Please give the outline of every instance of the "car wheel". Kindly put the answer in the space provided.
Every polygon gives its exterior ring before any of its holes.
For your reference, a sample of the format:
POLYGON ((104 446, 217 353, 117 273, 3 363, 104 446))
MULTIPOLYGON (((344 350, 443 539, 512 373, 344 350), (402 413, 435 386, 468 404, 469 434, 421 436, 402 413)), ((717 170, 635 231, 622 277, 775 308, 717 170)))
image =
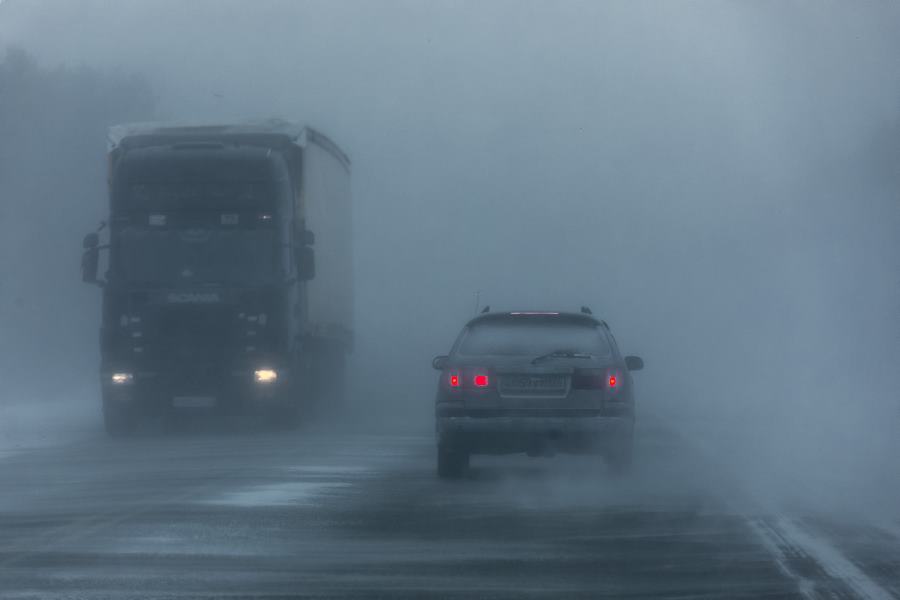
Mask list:
POLYGON ((104 398, 103 403, 103 413, 105 430, 109 436, 115 438, 127 436, 132 433, 136 427, 137 418, 134 412, 133 407, 116 403, 104 398))
POLYGON ((456 479, 462 476, 469 464, 469 452, 458 449, 451 449, 444 446, 439 446, 437 454, 437 470, 439 478, 446 479, 456 479))
POLYGON ((631 470, 633 463, 633 434, 629 434, 621 439, 615 441, 606 452, 606 461, 609 468, 612 473, 619 476, 628 474, 631 470))

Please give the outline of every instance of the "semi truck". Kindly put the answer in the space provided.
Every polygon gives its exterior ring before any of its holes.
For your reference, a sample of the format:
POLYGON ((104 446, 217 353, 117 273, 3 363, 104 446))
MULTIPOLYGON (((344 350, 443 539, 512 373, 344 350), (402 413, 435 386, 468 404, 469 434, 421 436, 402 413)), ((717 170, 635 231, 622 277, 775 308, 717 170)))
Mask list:
POLYGON ((186 413, 210 409, 227 413, 258 413, 280 427, 293 428, 321 402, 338 402, 342 393, 345 359, 353 344, 353 301, 350 160, 328 137, 309 127, 277 120, 227 125, 126 124, 109 129, 108 175, 109 217, 83 239, 82 280, 102 287, 100 339, 100 385, 105 428, 111 436, 128 435, 147 414, 175 418, 186 413))

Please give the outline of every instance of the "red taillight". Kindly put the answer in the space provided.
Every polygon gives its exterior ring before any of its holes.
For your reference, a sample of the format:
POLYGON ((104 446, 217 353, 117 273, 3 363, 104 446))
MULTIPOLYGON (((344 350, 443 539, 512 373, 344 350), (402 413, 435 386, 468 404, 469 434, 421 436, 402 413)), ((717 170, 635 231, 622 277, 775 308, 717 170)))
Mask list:
POLYGON ((449 383, 450 387, 459 387, 460 385, 460 378, 458 374, 451 374, 449 377, 449 383))
POLYGON ((473 382, 476 387, 487 387, 489 384, 489 379, 488 375, 482 374, 478 374, 473 377, 473 382))
POLYGON ((610 376, 608 381, 609 383, 609 387, 616 387, 617 381, 616 377, 614 376, 610 376))

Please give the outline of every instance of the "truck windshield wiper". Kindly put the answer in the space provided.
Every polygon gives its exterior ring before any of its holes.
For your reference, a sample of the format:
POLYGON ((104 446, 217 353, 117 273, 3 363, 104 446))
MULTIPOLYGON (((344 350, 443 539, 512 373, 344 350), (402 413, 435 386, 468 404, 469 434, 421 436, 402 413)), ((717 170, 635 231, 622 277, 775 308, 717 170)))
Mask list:
POLYGON ((532 364, 537 364, 538 362, 552 358, 568 358, 591 359, 595 357, 593 354, 573 351, 569 350, 557 350, 538 356, 531 361, 532 364))

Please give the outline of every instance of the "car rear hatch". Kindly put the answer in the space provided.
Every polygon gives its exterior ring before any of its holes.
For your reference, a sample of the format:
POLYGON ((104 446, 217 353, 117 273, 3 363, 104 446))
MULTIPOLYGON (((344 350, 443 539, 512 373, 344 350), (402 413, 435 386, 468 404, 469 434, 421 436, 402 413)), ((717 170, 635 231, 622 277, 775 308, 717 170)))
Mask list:
MULTIPOLYGON (((536 366, 525 364, 496 366, 475 371, 487 373, 489 385, 479 389, 470 387, 463 395, 466 409, 482 415, 567 416, 595 415, 601 412, 607 394, 602 384, 608 369, 604 367, 574 367, 569 364, 545 365, 536 366)), ((469 371, 464 370, 463 379, 469 371)))
POLYGON ((573 368, 554 368, 528 369, 509 367, 496 369, 497 392, 502 405, 513 405, 523 402, 532 404, 536 401, 547 400, 561 400, 566 398, 569 394, 573 372, 573 368))

